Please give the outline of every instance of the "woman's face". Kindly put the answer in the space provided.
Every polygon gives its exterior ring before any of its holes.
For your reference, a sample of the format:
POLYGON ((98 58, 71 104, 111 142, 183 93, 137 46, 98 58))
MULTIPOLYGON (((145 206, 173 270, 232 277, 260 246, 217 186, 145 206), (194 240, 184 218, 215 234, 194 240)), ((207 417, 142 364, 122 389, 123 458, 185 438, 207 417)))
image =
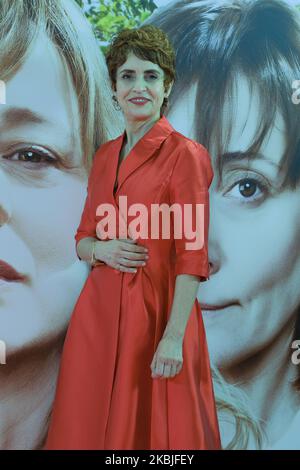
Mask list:
POLYGON ((54 46, 45 36, 41 36, 18 71, 6 84, 6 105, 0 105, 0 261, 0 339, 6 342, 8 354, 30 344, 48 341, 55 338, 66 326, 75 301, 79 293, 87 273, 86 263, 80 263, 76 256, 74 236, 80 219, 86 191, 86 174, 82 162, 79 113, 77 98, 67 69, 54 46), (1 270, 1 261, 7 263, 18 272, 25 275, 25 280, 16 282, 2 278, 8 275, 7 270, 1 270))
MULTIPOLYGON (((224 165, 221 187, 217 189, 219 178, 214 160, 216 155, 211 151, 215 176, 210 189, 210 211, 209 252, 211 267, 211 276, 209 281, 200 285, 198 298, 200 302, 214 306, 225 306, 217 310, 209 310, 202 308, 211 357, 215 364, 224 368, 235 365, 241 361, 263 350, 285 331, 287 335, 293 330, 293 321, 300 302, 299 280, 300 276, 300 190, 280 189, 283 176, 279 173, 281 159, 284 153, 286 137, 282 118, 278 113, 274 126, 255 159, 248 161, 243 154, 249 147, 255 135, 260 109, 258 94, 250 96, 247 80, 241 75, 237 79, 237 91, 234 106, 234 120, 232 133, 227 151, 229 155, 234 152, 239 153, 239 158, 229 159, 224 165)), ((196 102, 195 88, 191 88, 186 96, 182 96, 175 106, 175 110, 167 116, 176 129, 194 138, 191 128, 185 127, 189 124, 188 116, 196 102)), ((282 350, 288 355, 290 350, 290 344, 286 344, 282 350)), ((228 103, 225 103, 224 112, 229 113, 228 103)))
POLYGON ((122 66, 117 69, 116 76, 116 97, 122 109, 124 116, 127 121, 136 121, 155 120, 160 118, 160 110, 165 96, 168 96, 170 90, 166 93, 164 87, 164 71, 155 63, 145 60, 140 59, 131 52, 127 58, 126 62, 122 66))

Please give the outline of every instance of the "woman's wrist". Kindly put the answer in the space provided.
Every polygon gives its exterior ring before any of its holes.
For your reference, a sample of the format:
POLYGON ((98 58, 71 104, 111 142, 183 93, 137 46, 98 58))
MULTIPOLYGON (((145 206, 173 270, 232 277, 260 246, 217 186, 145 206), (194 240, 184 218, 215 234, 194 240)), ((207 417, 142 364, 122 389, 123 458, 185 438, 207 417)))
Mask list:
POLYGON ((96 239, 91 243, 93 244, 92 249, 91 263, 92 265, 99 264, 105 264, 105 263, 102 259, 102 253, 100 249, 101 247, 101 241, 100 241, 96 239))
POLYGON ((184 338, 184 332, 183 332, 167 326, 164 332, 163 337, 164 338, 172 339, 173 340, 182 342, 184 338))
POLYGON ((90 264, 93 266, 94 265, 96 261, 95 254, 95 247, 97 242, 96 239, 94 240, 92 240, 92 252, 90 260, 90 264))

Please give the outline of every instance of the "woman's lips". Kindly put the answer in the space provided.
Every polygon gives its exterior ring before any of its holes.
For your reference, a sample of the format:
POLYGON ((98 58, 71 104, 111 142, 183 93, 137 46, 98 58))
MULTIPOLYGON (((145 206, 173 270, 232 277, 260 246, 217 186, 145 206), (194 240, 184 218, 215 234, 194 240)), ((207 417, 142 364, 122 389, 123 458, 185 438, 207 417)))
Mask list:
POLYGON ((3 280, 9 282, 24 282, 27 280, 27 276, 15 270, 11 265, 6 262, 2 260, 0 260, 0 280, 3 280))
POLYGON ((129 100, 131 102, 137 105, 145 105, 149 100, 145 98, 133 98, 129 100))

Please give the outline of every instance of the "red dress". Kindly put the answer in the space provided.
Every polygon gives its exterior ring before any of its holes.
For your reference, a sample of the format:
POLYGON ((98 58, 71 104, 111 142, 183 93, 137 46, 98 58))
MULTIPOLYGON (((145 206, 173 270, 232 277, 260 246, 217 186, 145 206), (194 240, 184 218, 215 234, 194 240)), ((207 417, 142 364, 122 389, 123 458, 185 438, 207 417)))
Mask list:
POLYGON ((205 204, 204 246, 199 250, 185 250, 185 237, 181 240, 172 236, 168 239, 139 239, 137 243, 148 247, 149 258, 144 267, 138 267, 136 273, 123 273, 104 264, 93 267, 79 297, 72 315, 65 340, 52 415, 45 449, 163 449, 221 449, 220 439, 206 339, 199 302, 195 300, 187 325, 183 342, 183 367, 174 378, 152 378, 150 365, 167 323, 173 300, 176 274, 188 274, 200 276, 202 281, 209 279, 209 269, 207 248, 209 217, 209 189, 213 176, 209 154, 204 147, 177 132, 163 115, 137 143, 120 165, 118 191, 114 194, 119 154, 125 133, 101 146, 96 153, 89 179, 87 196, 80 224, 75 236, 76 242, 85 237, 96 236, 96 226, 101 218, 95 214, 99 203, 111 203, 119 215, 119 196, 127 196, 127 205, 142 203, 150 209, 151 203, 205 204))

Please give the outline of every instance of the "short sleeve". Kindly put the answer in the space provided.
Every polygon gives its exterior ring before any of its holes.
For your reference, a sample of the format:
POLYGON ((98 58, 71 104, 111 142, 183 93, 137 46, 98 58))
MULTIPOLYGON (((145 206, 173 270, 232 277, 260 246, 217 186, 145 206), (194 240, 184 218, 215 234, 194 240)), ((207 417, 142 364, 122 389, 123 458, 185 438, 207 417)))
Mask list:
POLYGON ((185 141, 180 150, 173 171, 170 182, 170 202, 172 206, 175 202, 180 207, 182 216, 180 222, 182 225, 181 236, 176 235, 175 212, 172 212, 173 216, 173 231, 176 254, 175 275, 184 274, 199 276, 201 282, 209 280, 208 236, 209 230, 209 188, 214 175, 209 154, 205 147, 193 141, 185 141))

